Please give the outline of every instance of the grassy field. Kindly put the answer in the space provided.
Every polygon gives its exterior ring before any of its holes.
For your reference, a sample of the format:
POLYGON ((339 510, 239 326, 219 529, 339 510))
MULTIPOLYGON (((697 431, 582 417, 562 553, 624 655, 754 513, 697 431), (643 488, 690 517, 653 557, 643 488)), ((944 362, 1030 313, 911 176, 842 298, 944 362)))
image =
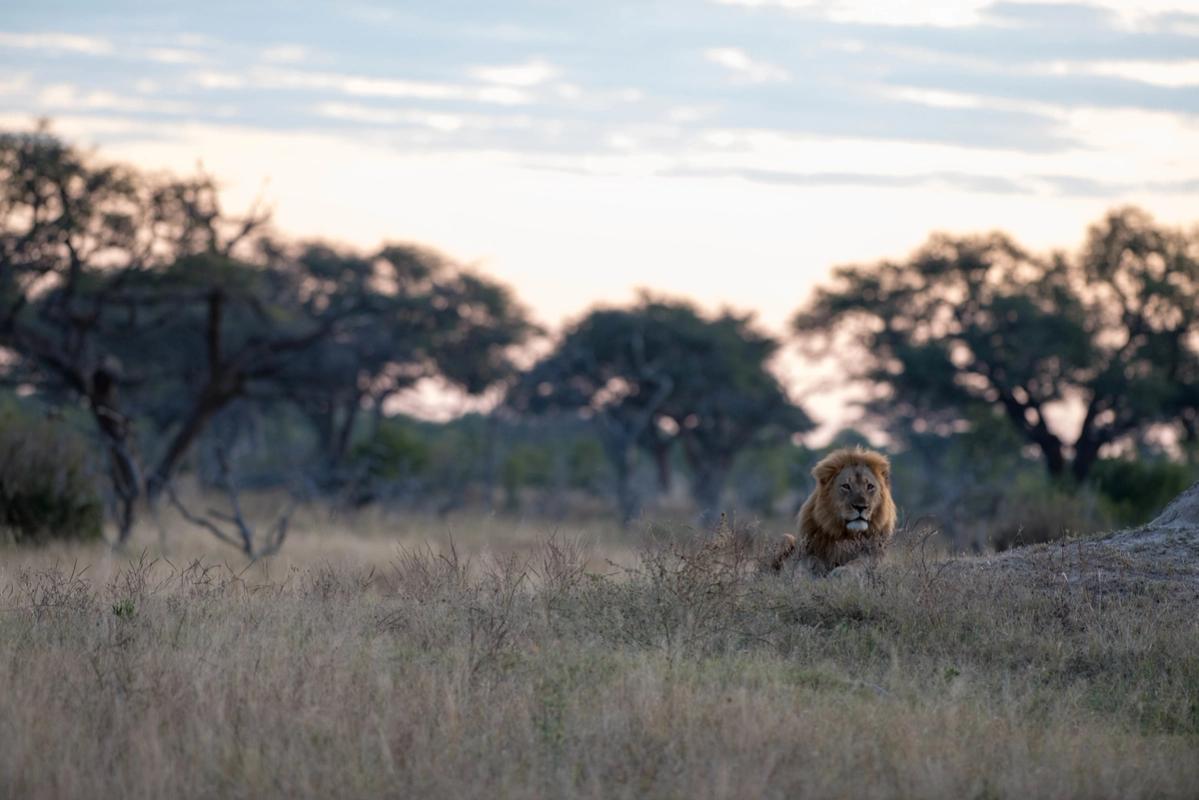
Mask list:
POLYGON ((623 534, 603 526, 521 525, 497 519, 397 522, 379 516, 341 529, 308 519, 274 560, 249 566, 199 535, 172 530, 167 556, 70 547, 0 551, 0 797, 758 797, 1196 797, 1199 785, 1199 601, 1168 583, 1135 580, 1116 592, 1064 581, 1049 568, 1020 574, 957 569, 910 541, 895 548, 883 566, 823 580, 755 573, 756 541, 713 542, 691 533, 623 534))

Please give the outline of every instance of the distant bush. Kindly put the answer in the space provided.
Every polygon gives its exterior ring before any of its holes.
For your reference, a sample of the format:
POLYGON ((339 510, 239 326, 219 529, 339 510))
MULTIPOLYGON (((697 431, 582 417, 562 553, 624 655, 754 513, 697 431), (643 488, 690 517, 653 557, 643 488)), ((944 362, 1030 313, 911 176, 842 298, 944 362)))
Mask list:
POLYGON ((1140 525, 1152 519, 1174 498, 1199 478, 1194 466, 1162 460, 1141 461, 1137 460, 1107 459, 1096 464, 1092 472, 1093 483, 1106 500, 1113 518, 1122 525, 1140 525))
POLYGON ((430 464, 430 448, 420 435, 402 422, 389 420, 384 420, 370 439, 362 441, 355 445, 350 454, 351 463, 361 470, 370 479, 380 481, 396 481, 411 478, 424 472, 430 464))
POLYGON ((989 534, 990 544, 998 551, 1106 530, 1112 526, 1111 518, 1104 509, 1104 504, 1094 491, 1085 488, 1072 491, 1052 485, 1038 474, 1020 481, 1006 497, 989 534))
POLYGON ((0 533, 17 542, 42 542, 53 539, 100 539, 102 531, 103 507, 94 471, 89 463, 87 443, 84 437, 65 425, 15 410, 0 410, 0 533))
POLYGON ((520 490, 527 487, 544 488, 553 483, 555 467, 553 454, 548 448, 522 443, 513 447, 500 465, 499 471, 501 481, 505 494, 505 504, 509 510, 516 510, 520 505, 520 490))

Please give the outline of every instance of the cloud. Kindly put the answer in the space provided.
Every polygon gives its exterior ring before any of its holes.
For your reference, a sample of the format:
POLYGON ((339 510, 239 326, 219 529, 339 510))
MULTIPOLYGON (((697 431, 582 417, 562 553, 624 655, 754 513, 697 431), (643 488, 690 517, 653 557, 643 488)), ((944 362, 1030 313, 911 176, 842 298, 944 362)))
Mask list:
POLYGON ((353 96, 432 100, 455 100, 508 106, 530 104, 534 99, 526 91, 507 86, 475 86, 441 82, 332 73, 278 70, 259 70, 251 74, 250 84, 260 88, 326 90, 353 96))
POLYGON ((515 87, 531 87, 543 84, 557 76, 559 72, 557 67, 541 59, 532 59, 521 63, 508 65, 476 67, 470 70, 471 76, 483 82, 515 87))
POLYGON ((292 44, 277 45, 263 49, 259 54, 259 60, 268 63, 296 63, 308 59, 311 55, 310 50, 304 46, 292 44))
POLYGON ((989 4, 981 11, 987 19, 1024 27, 1044 28, 1048 27, 1065 28, 1108 27, 1117 20, 1117 16, 1111 9, 1096 5, 1072 2, 1014 2, 1002 1, 989 4))
POLYGON ((415 110, 382 109, 359 105, 340 103, 322 103, 314 109, 318 115, 333 119, 377 125, 389 125, 412 124, 447 133, 457 131, 464 126, 463 116, 452 114, 415 110))
POLYGON ((850 24, 907 27, 929 26, 943 28, 961 28, 993 23, 1018 28, 1044 28, 1075 29, 1086 26, 1104 26, 1141 27, 1148 21, 1188 23, 1193 24, 1195 15, 1186 13, 1189 0, 1093 0, 1089 2, 1049 2, 973 0, 810 0, 711 0, 714 4, 756 10, 777 10, 810 18, 850 24))
POLYGON ((205 54, 192 50, 177 48, 149 48, 142 53, 147 60, 165 64, 187 64, 191 65, 203 63, 207 60, 205 54))
POLYGON ((748 168, 674 168, 659 173, 671 177, 737 178, 756 183, 805 187, 834 186, 841 187, 890 188, 939 187, 979 193, 1015 194, 1027 191, 1029 186, 1005 177, 948 171, 901 174, 874 173, 845 171, 823 171, 805 172, 748 168))
POLYGON ((115 111, 133 113, 180 115, 193 113, 197 110, 193 105, 184 102, 156 100, 140 97, 130 97, 103 90, 86 91, 73 84, 59 83, 43 87, 36 95, 36 104, 45 109, 72 111, 115 111))
POLYGON ((0 47, 68 52, 90 55, 109 55, 115 50, 112 42, 104 38, 63 33, 20 33, 0 32, 0 47))
POLYGON ((784 82, 790 80, 790 75, 786 69, 775 65, 756 60, 740 49, 731 47, 722 47, 707 49, 704 54, 708 60, 733 72, 738 80, 753 84, 784 82))
POLYGON ((1112 198, 1139 192, 1150 191, 1157 194, 1199 194, 1199 178, 1135 182, 1131 181, 1110 181, 1075 175, 1050 174, 1034 176, 1036 180, 1043 182, 1052 192, 1063 196, 1103 198, 1112 198))
POLYGON ((1111 77, 1140 82, 1162 87, 1175 88, 1199 85, 1199 59, 1181 60, 1182 61, 1148 60, 1054 61, 1045 65, 1043 70, 1054 75, 1081 75, 1111 77))
POLYGON ((247 83, 246 79, 242 76, 234 73, 213 71, 201 71, 189 74, 186 79, 191 83, 205 89, 240 89, 245 87, 247 83))
POLYGON ((535 99, 527 91, 510 86, 496 85, 471 85, 455 83, 273 68, 256 68, 243 75, 230 72, 206 71, 190 73, 186 78, 191 84, 207 89, 295 90, 333 93, 356 97, 386 98, 400 100, 459 101, 506 106, 528 105, 535 99))
POLYGON ((4 77, 0 77, 0 96, 5 96, 23 94, 28 90, 31 84, 31 77, 29 73, 19 73, 8 75, 4 77))
POLYGON ((838 22, 893 25, 912 25, 963 26, 977 23, 981 17, 980 12, 990 0, 889 0, 885 3, 874 0, 714 0, 718 5, 735 6, 750 9, 775 9, 822 18, 838 22))
POLYGON ((695 168, 683 167, 664 170, 658 173, 666 177, 699 178, 733 178, 755 183, 806 188, 822 187, 893 188, 937 188, 978 194, 1031 196, 1049 194, 1066 197, 1117 199, 1135 193, 1148 191, 1163 194, 1194 194, 1199 192, 1199 178, 1167 180, 1133 181, 1106 180, 1066 174, 1036 174, 1014 177, 947 170, 909 173, 881 173, 858 171, 818 171, 806 172, 748 168, 695 168))

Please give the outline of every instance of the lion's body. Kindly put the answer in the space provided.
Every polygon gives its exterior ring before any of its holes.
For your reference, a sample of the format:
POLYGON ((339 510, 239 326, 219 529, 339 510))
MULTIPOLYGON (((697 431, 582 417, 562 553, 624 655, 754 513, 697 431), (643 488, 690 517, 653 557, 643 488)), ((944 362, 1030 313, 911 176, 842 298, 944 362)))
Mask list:
POLYGON ((813 470, 817 485, 800 510, 798 537, 787 536, 772 565, 777 571, 792 554, 797 554, 816 574, 824 574, 863 556, 880 555, 893 535, 896 523, 896 510, 890 491, 890 468, 886 457, 879 453, 858 448, 836 450, 820 461, 813 470))

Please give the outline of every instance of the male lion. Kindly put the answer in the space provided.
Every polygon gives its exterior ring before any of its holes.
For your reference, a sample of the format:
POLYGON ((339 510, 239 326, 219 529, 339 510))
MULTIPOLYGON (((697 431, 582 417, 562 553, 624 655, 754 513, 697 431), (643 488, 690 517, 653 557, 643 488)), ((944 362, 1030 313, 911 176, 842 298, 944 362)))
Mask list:
POLYGON ((799 516, 799 537, 785 535, 783 545, 770 564, 777 572, 790 556, 797 553, 815 574, 823 575, 864 555, 880 555, 893 534, 896 523, 896 509, 890 493, 890 464, 884 455, 858 447, 837 450, 824 457, 811 471, 818 485, 802 506, 799 516))

